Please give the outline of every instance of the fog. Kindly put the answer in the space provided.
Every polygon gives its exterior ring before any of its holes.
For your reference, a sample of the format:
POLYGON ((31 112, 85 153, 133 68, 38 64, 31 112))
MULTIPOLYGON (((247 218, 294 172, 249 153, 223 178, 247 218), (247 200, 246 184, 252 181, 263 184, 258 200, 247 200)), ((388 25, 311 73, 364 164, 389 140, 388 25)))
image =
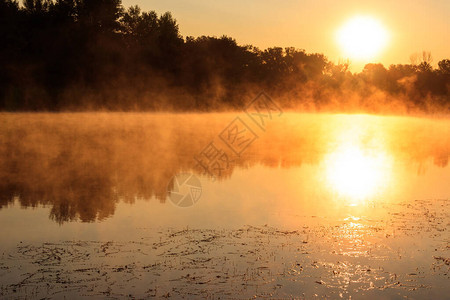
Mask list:
MULTIPOLYGON (((36 0, 24 1, 22 6, 13 0, 0 1, 0 18, 5 21, 0 28, 0 60, 2 71, 0 78, 0 110, 7 111, 186 111, 239 111, 260 92, 265 90, 284 110, 332 112, 362 112, 382 114, 448 114, 450 102, 450 59, 434 61, 430 52, 416 53, 410 64, 395 64, 387 66, 377 63, 368 63, 360 73, 349 72, 351 61, 331 62, 323 53, 307 53, 304 49, 295 47, 259 49, 251 45, 239 45, 233 37, 220 36, 183 37, 180 33, 180 26, 170 12, 160 15, 153 11, 144 12, 137 6, 124 8, 119 0, 109 1, 86 0, 80 1, 48 1, 36 0)), ((406 58, 412 53, 404 53, 406 58)))
POLYGON ((103 113, 17 114, 1 113, 0 118, 0 204, 2 208, 17 199, 23 207, 45 204, 51 206, 51 218, 58 222, 73 220, 92 221, 112 215, 118 201, 133 202, 137 199, 165 202, 170 178, 181 172, 189 172, 209 178, 198 165, 195 159, 211 141, 227 154, 230 162, 228 166, 214 176, 219 180, 227 180, 236 168, 248 168, 257 165, 273 168, 299 167, 305 164, 314 166, 324 160, 324 156, 339 145, 341 132, 350 131, 358 143, 377 149, 379 145, 397 161, 404 161, 413 166, 413 172, 425 172, 428 161, 438 167, 447 167, 450 151, 450 121, 446 119, 436 119, 358 115, 285 113, 277 119, 272 120, 266 131, 259 130, 245 114, 229 113, 204 114, 184 113, 173 114, 159 113, 103 113), (220 140, 219 135, 238 115, 259 137, 238 156, 220 140))

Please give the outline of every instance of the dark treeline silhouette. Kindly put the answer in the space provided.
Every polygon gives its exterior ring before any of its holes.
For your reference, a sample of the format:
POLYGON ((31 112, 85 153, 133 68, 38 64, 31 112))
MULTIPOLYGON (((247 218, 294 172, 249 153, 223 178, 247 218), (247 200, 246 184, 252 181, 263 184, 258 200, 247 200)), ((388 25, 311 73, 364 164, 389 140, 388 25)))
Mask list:
POLYGON ((356 109, 375 111, 381 108, 428 111, 432 109, 447 110, 450 105, 450 59, 439 60, 437 68, 433 68, 430 57, 427 53, 410 64, 392 65, 387 68, 380 64, 367 64, 362 72, 355 74, 348 71, 348 63, 333 64, 323 54, 310 54, 295 48, 271 48, 263 50, 247 45, 239 45, 230 37, 181 37, 177 23, 170 13, 159 15, 152 11, 143 13, 138 6, 125 9, 118 0, 24 0, 23 5, 11 0, 0 0, 0 109, 8 111, 108 110, 213 110, 241 108, 251 96, 263 89, 276 98, 284 108, 345 110, 356 109))

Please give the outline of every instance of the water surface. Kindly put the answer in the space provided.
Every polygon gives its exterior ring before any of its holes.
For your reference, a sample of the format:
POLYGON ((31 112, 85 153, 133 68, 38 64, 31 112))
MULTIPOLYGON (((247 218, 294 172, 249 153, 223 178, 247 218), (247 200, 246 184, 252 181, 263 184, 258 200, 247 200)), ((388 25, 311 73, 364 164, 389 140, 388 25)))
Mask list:
POLYGON ((359 115, 299 114, 287 113, 267 119, 262 126, 244 114, 170 114, 74 113, 70 114, 0 114, 0 249, 3 254, 0 263, 1 296, 13 297, 30 293, 36 297, 88 296, 135 297, 165 296, 230 297, 237 295, 244 297, 348 297, 392 298, 407 296, 415 298, 444 297, 450 293, 448 286, 450 258, 449 212, 450 174, 448 163, 450 152, 450 119, 437 119, 359 115), (192 174, 201 182, 201 194, 193 206, 172 201, 174 193, 191 193, 190 188, 179 190, 172 179, 176 174, 192 174))

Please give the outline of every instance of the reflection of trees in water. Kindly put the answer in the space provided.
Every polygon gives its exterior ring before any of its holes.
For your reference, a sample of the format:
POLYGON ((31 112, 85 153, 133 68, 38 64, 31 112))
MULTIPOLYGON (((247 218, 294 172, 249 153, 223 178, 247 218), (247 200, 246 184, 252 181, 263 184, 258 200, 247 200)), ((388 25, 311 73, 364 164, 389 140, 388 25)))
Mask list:
MULTIPOLYGON (((43 204, 51 206, 51 218, 60 223, 76 219, 87 222, 103 219, 113 214, 118 201, 134 202, 136 198, 156 198, 162 202, 166 200, 167 185, 172 177, 179 172, 196 172, 194 157, 211 141, 217 141, 217 135, 235 115, 202 115, 96 114, 77 114, 59 115, 43 114, 39 115, 1 115, 0 136, 0 207, 7 206, 17 196, 22 207, 31 207, 43 204)), ((329 149, 330 131, 334 126, 332 122, 314 121, 314 117, 304 115, 303 117, 286 117, 273 125, 266 133, 260 133, 260 138, 242 154, 240 158, 228 153, 234 162, 218 176, 221 181, 230 177, 235 167, 246 168, 259 164, 269 167, 282 167, 299 166, 303 163, 318 164, 329 149)), ((395 156, 410 159, 422 165, 431 157, 435 165, 441 167, 447 166, 450 149, 450 142, 446 136, 437 134, 427 135, 426 129, 439 129, 433 125, 427 126, 426 121, 409 124, 405 120, 405 124, 395 123, 402 131, 395 129, 385 144, 395 156), (399 139, 398 133, 405 138, 399 139)))

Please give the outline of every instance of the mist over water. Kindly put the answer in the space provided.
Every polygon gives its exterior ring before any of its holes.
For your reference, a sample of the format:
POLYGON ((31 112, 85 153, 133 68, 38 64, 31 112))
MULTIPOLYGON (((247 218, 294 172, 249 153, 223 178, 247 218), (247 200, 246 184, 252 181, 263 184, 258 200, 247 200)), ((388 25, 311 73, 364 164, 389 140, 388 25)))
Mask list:
POLYGON ((262 128, 245 113, 42 113, 0 113, 0 208, 1 244, 0 275, 2 279, 1 295, 47 295, 68 297, 114 295, 121 298, 124 294, 142 298, 154 296, 211 295, 231 295, 289 297, 302 294, 308 299, 317 295, 336 297, 363 296, 374 299, 404 295, 424 299, 431 295, 438 298, 448 294, 448 236, 450 180, 450 120, 446 118, 379 116, 360 114, 302 114, 285 112, 274 116, 262 128), (172 178, 179 174, 189 174, 199 179, 201 196, 193 206, 177 207, 170 193, 182 191, 172 178), (226 140, 236 122, 245 123, 254 135, 253 142, 238 149, 226 140), (210 145, 220 150, 223 166, 208 173, 198 165, 200 155, 212 155, 210 145))
MULTIPOLYGON (((390 172, 401 172, 395 166, 404 164, 407 171, 427 179, 428 168, 447 168, 450 151, 450 121, 445 119, 356 115, 305 114, 287 113, 270 123, 265 132, 258 128, 246 115, 231 113, 214 114, 118 113, 69 113, 65 114, 2 114, 0 176, 1 206, 5 207, 16 198, 23 207, 46 204, 52 207, 50 217, 57 222, 75 220, 90 221, 101 220, 114 214, 118 201, 133 202, 137 199, 165 202, 169 180, 178 173, 189 172, 209 180, 198 167, 195 159, 210 142, 216 143, 228 156, 229 165, 216 174, 220 182, 232 178, 235 171, 260 166, 269 169, 301 168, 306 166, 315 172, 324 166, 333 166, 337 159, 344 172, 336 174, 356 180, 355 174, 344 173, 352 168, 344 155, 360 155, 362 160, 375 157, 374 164, 389 164, 390 172), (240 116, 257 133, 257 139, 239 156, 234 153, 217 137, 236 116, 240 116)), ((329 188, 326 182, 316 182, 312 188, 319 190, 329 188)), ((322 169, 323 180, 333 175, 322 169)), ((340 185, 353 184, 341 181, 340 185)), ((384 187, 390 182, 380 182, 384 187)), ((383 173, 378 176, 384 177, 389 175, 383 173)))
MULTIPOLYGON (((24 0, 0 0, 0 235, 0 299, 152 298, 225 299, 229 298, 442 299, 450 296, 450 183, 450 60, 439 54, 436 61, 428 50, 411 55, 409 64, 368 63, 358 72, 352 72, 352 61, 333 62, 323 53, 309 53, 298 46, 261 49, 251 45, 240 45, 232 36, 182 36, 177 19, 169 12, 142 11, 137 5, 125 9, 120 0, 24 0)), ((341 44, 353 58, 370 58, 397 29, 374 25, 369 15, 339 33, 341 44)), ((302 26, 301 39, 318 39, 323 46, 330 42, 320 27, 302 26)), ((343 12, 314 4, 316 11, 328 10, 334 16, 321 24, 328 28, 343 12)), ((208 12, 214 5, 208 8, 195 5, 189 13, 208 12)), ((408 56, 397 43, 391 54, 408 56)), ((398 16, 413 16, 413 6, 403 10, 398 16)), ((279 31, 265 19, 262 30, 279 31)), ((421 44, 420 35, 412 35, 415 45, 421 44)), ((443 16, 436 14, 435 24, 441 24, 443 16)), ((238 12, 232 4, 225 13, 238 12)), ((257 20, 260 11, 245 20, 257 20)), ((272 18, 286 17, 274 12, 272 18)), ((293 42, 297 39, 281 33, 293 42)))

